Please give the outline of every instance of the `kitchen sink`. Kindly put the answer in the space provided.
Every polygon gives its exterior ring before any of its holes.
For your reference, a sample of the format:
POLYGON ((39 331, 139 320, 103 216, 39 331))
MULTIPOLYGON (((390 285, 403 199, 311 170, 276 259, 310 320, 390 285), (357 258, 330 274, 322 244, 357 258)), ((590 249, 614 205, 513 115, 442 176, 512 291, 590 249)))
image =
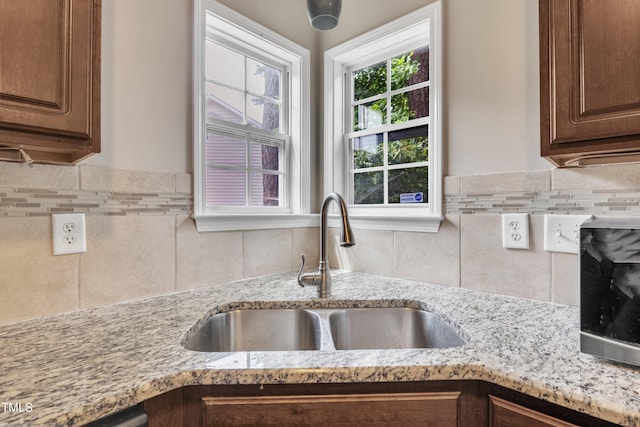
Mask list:
POLYGON ((434 313, 416 308, 390 307, 370 308, 331 308, 249 309, 235 310, 214 314, 192 333, 188 333, 183 340, 183 346, 189 350, 205 352, 271 351, 332 350, 431 348, 456 347, 467 343, 450 323, 434 313))
POLYGON ((252 310, 236 310, 215 314, 204 323, 184 344, 185 349, 207 352, 266 351, 320 350, 320 337, 319 316, 311 311, 299 309, 254 309, 252 310))
POLYGON ((353 308, 334 311, 329 315, 332 337, 337 350, 366 349, 436 348, 455 347, 466 343, 464 339, 456 332, 452 326, 436 315, 427 311, 410 308, 353 308))

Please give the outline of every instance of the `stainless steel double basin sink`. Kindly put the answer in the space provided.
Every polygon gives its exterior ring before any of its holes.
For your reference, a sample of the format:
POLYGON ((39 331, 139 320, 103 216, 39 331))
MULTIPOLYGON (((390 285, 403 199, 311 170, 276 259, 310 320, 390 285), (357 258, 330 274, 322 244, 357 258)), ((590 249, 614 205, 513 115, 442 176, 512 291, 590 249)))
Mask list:
POLYGON ((244 309, 234 310, 214 314, 183 338, 183 346, 189 350, 207 352, 274 351, 335 350, 431 348, 454 347, 464 345, 466 341, 454 326, 438 315, 422 309, 403 307, 371 307, 367 308, 319 308, 244 309))

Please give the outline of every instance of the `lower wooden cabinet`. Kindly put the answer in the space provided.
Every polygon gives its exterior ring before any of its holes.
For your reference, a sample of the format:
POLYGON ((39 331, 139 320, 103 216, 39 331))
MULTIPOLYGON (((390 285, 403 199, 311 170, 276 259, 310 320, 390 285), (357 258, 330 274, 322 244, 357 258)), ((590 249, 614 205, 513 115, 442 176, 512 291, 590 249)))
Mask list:
POLYGON ((507 427, 614 427, 614 424, 486 382, 485 381, 433 381, 402 383, 317 384, 200 386, 186 387, 163 394, 145 402, 150 427, 245 426, 354 426, 507 427))
POLYGON ((580 427, 575 424, 563 421, 554 417, 494 396, 489 396, 489 427, 580 427))
POLYGON ((454 427, 459 424, 458 405, 460 393, 454 392, 442 393, 407 393, 289 396, 235 397, 206 397, 202 399, 204 415, 203 425, 212 427, 225 426, 255 426, 259 425, 278 426, 296 425, 301 426, 358 426, 362 425, 373 426, 433 426, 454 427))

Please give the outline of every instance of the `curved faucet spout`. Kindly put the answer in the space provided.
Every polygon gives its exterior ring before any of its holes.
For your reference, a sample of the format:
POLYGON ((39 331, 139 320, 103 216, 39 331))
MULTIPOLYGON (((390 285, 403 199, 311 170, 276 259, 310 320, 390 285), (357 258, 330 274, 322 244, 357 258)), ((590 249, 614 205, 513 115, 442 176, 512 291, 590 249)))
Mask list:
MULTIPOLYGON (((347 208, 343 198, 338 193, 332 192, 327 195, 323 201, 321 209, 320 249, 319 271, 310 273, 300 274, 302 270, 302 266, 299 273, 298 282, 301 286, 308 284, 318 284, 318 296, 321 298, 326 298, 330 296, 332 283, 330 273, 327 253, 328 225, 328 216, 329 206, 332 201, 336 202, 339 206, 341 218, 341 237, 340 246, 345 247, 350 247, 355 245, 355 241, 348 217, 347 208)), ((303 267, 304 265, 304 254, 303 256, 303 267)))
POLYGON ((327 195, 324 200, 321 209, 321 247, 320 253, 321 261, 323 260, 328 262, 326 251, 327 241, 328 217, 329 206, 331 201, 336 202, 339 206, 341 218, 341 237, 340 246, 345 247, 350 247, 355 245, 355 241, 348 217, 348 214, 346 204, 344 200, 338 193, 332 192, 327 195))

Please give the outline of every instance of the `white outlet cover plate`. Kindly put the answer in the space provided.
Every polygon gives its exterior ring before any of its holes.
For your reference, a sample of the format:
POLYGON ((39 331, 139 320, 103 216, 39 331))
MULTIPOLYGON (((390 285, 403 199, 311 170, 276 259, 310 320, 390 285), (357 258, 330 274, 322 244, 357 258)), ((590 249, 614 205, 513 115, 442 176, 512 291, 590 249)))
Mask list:
POLYGON ((513 249, 529 249, 529 215, 525 213, 519 213, 515 214, 502 214, 502 227, 503 247, 513 249))
POLYGON ((575 254, 579 253, 580 238, 579 231, 580 225, 586 220, 591 218, 591 215, 544 215, 544 250, 551 252, 571 253, 575 254))
POLYGON ((81 253, 86 252, 86 238, 85 213, 75 213, 73 214, 52 214, 53 250, 54 255, 59 255, 81 253), (65 243, 65 239, 67 241, 71 240, 74 243, 65 243), (67 230, 72 229, 72 231, 67 230))

